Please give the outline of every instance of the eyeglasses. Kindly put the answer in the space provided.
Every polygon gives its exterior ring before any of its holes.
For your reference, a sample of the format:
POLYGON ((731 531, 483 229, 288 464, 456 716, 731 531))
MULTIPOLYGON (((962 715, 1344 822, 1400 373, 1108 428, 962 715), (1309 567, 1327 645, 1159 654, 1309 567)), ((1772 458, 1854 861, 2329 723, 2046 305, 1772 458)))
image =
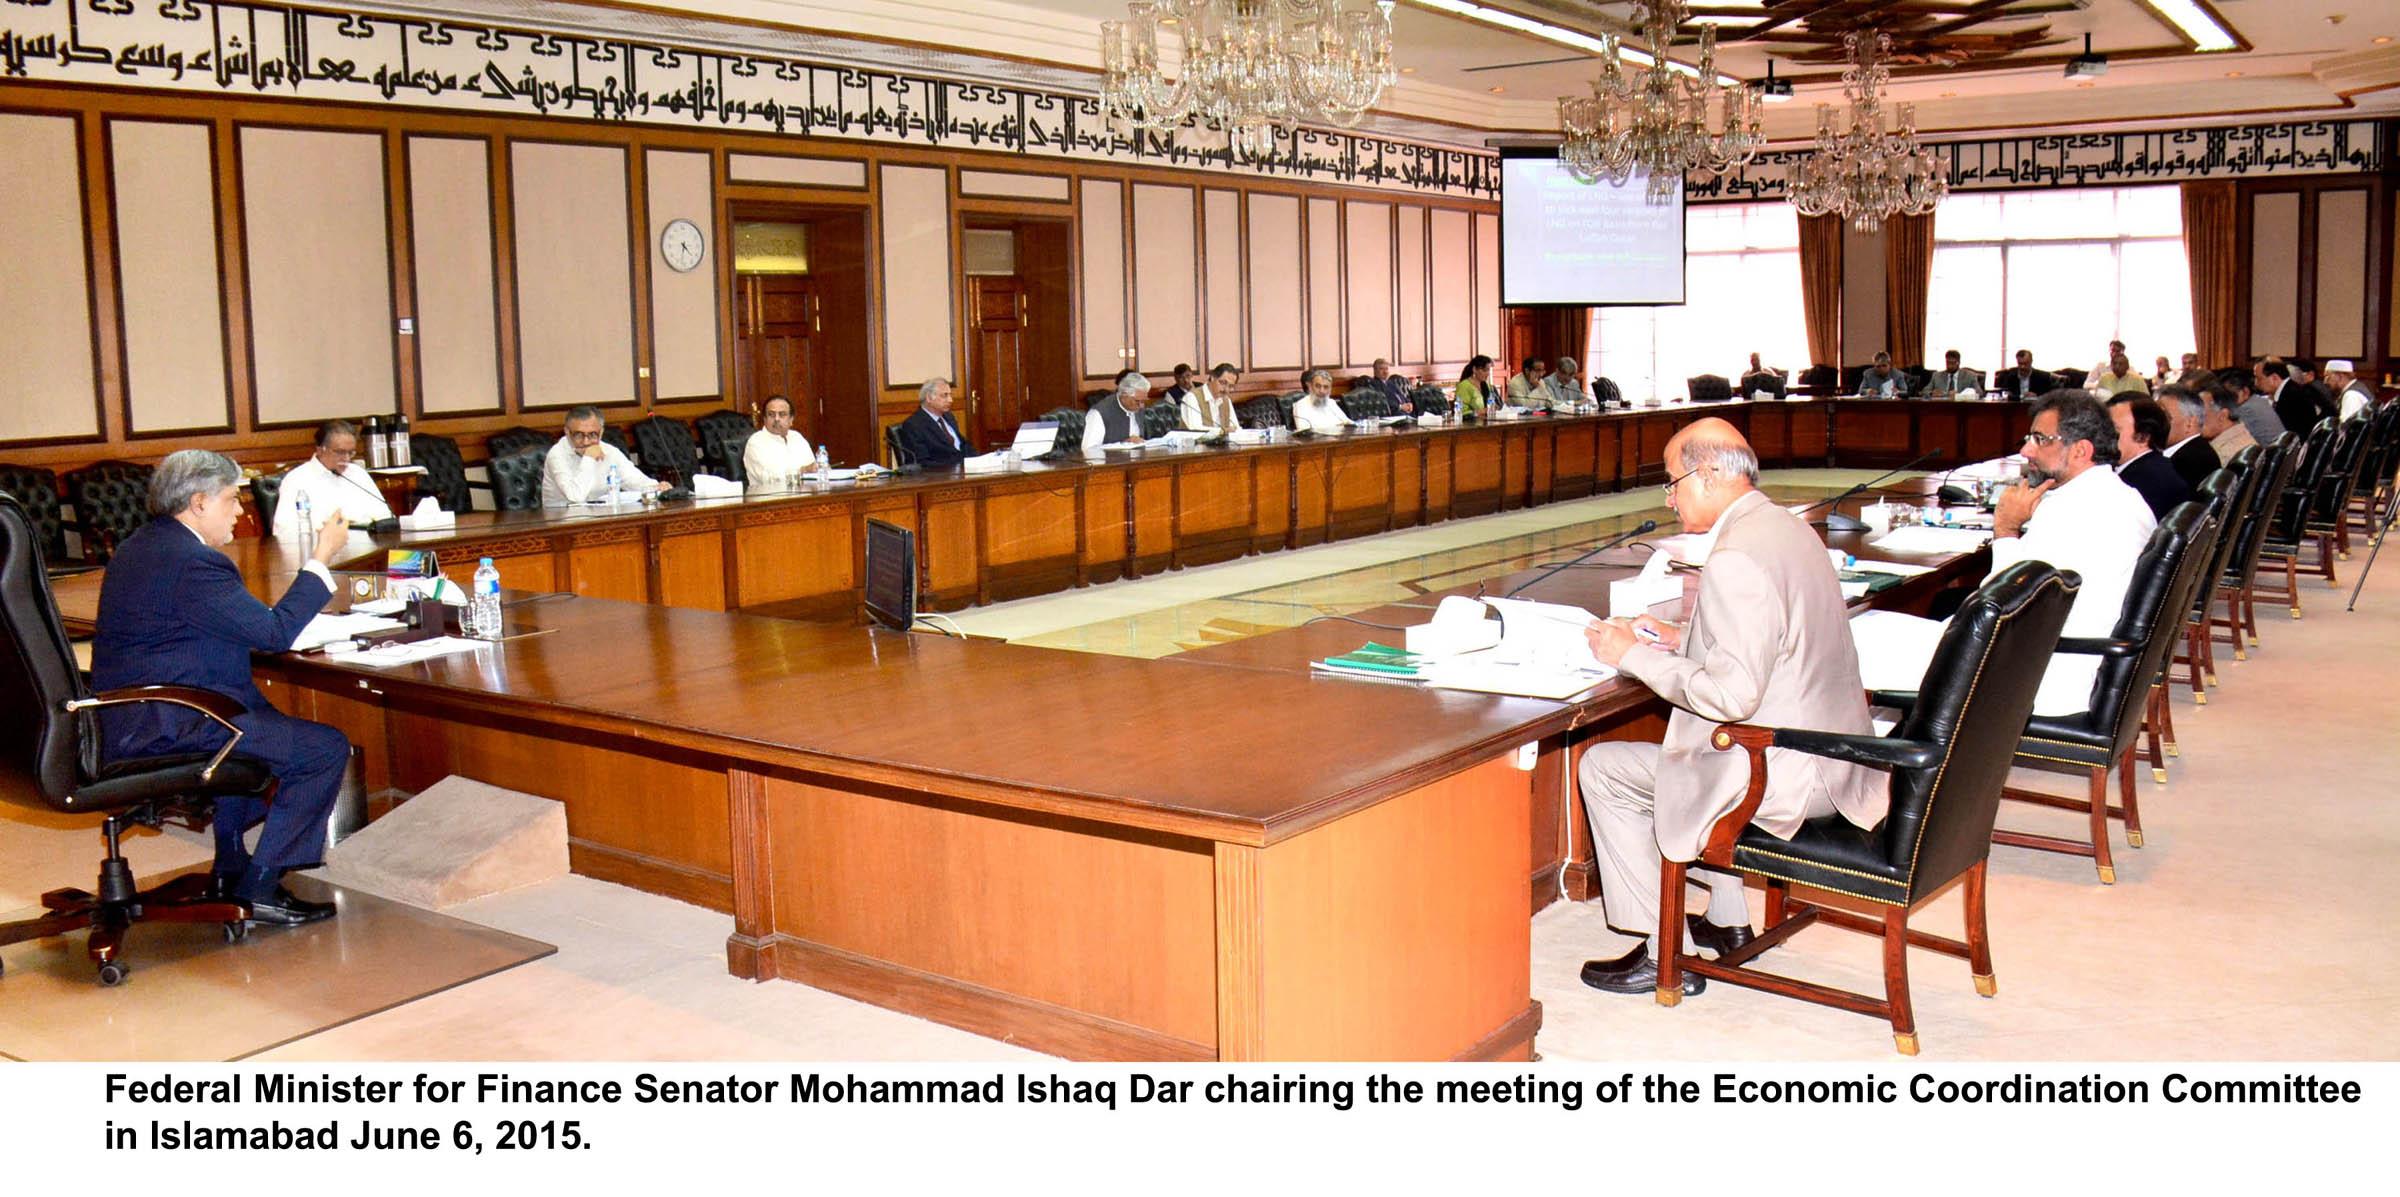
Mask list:
POLYGON ((1690 478, 1706 467, 1697 467, 1681 475, 1673 477, 1667 482, 1662 487, 1666 500, 1671 504, 1674 500, 1675 493, 1681 482, 1690 478))
POLYGON ((569 442, 576 444, 589 444, 601 440, 604 434, 602 430, 585 431, 569 429, 567 435, 569 442))
POLYGON ((2062 443, 2064 439, 2063 435, 2053 434, 2043 434, 2036 432, 2028 432, 2023 439, 2023 443, 2038 446, 2048 446, 2062 443))

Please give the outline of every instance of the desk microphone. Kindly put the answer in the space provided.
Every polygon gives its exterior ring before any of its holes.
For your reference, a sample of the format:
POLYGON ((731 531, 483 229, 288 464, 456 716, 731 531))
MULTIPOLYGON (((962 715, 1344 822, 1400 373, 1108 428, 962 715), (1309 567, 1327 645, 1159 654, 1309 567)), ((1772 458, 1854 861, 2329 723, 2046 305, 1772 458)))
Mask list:
MULTIPOLYGON (((1940 455, 1942 451, 1937 449, 1923 454, 1917 458, 1874 479, 1857 484, 1836 495, 1805 506, 1797 514, 1803 514, 1821 507, 1837 503, 1870 490, 1901 473, 1906 472, 1940 455)), ((1829 532, 1864 532, 1867 526, 1857 518, 1838 512, 1829 512, 1824 519, 1810 522, 1822 526, 1829 532)))
POLYGON ((1601 553, 1656 530, 1658 526, 1656 519, 1646 519, 1638 526, 1597 546, 1573 559, 1546 568, 1542 573, 1513 588, 1502 597, 1512 597, 1562 570, 1576 566, 1601 553))

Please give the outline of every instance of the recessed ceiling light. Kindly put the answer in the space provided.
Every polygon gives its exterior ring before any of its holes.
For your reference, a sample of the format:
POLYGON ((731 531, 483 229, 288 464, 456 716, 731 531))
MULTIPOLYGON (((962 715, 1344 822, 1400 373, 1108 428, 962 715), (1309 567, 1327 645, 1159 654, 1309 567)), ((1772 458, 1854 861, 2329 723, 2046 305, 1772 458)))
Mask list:
POLYGON ((2236 42, 2222 24, 2193 0, 2144 0, 2146 5, 2168 20, 2193 42, 2197 51, 2218 51, 2235 49, 2236 42))
POLYGON ((2225 73, 2227 78, 2240 78, 2244 77, 2245 73, 2241 71, 2229 71, 2225 73))
POLYGON ((1488 89, 1489 93, 1498 94, 1505 92, 1505 88, 1501 86, 1493 86, 1488 89))
POLYGON ((2372 44, 2386 44, 2391 42, 2393 38, 2389 36, 2379 36, 2372 39, 2372 44))

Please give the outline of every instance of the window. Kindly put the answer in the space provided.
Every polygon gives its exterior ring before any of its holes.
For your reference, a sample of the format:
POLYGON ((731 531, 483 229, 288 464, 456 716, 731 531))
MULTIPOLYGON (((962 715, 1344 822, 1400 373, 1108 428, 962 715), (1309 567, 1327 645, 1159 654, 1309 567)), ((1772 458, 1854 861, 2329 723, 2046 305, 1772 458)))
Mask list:
POLYGON ((1690 206, 1686 218, 1686 304, 1679 306, 1596 308, 1590 340, 1593 372, 1614 380, 1628 399, 1683 397, 1688 377, 1713 372, 1737 383, 1751 352, 1760 353, 1764 365, 1787 369, 1795 378, 1809 363, 1801 293, 1796 212, 1786 202, 1690 206))
POLYGON ((1945 350, 1958 349, 1965 365, 1994 373, 2013 366, 2016 350, 2030 350, 2038 367, 2087 369, 2105 359, 2109 339, 2124 340, 2135 371, 2148 376, 2161 355, 2173 362, 2195 346, 2177 187, 1964 193, 1944 199, 1936 218, 1924 361, 1938 366, 1945 350))

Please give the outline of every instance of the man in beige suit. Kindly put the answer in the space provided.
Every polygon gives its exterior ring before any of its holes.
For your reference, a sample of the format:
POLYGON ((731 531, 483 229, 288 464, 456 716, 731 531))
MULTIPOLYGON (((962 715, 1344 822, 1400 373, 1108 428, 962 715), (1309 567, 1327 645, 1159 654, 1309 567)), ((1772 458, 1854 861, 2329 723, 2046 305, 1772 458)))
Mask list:
MULTIPOLYGON (((1663 857, 1693 861, 1714 822, 1738 803, 1750 780, 1747 753, 1716 751, 1707 742, 1715 724, 1733 721, 1861 734, 1872 731, 1842 593, 1824 546, 1809 526, 1756 491, 1757 456, 1734 427, 1713 417, 1689 425, 1665 447, 1668 501, 1686 529, 1713 537, 1690 623, 1684 629, 1648 618, 1602 621, 1586 631, 1595 656, 1645 684, 1674 706, 1662 744, 1603 742, 1584 754, 1578 774, 1595 839, 1606 917, 1613 928, 1648 938, 1624 957, 1584 965, 1583 982, 1608 992, 1649 993, 1656 989, 1655 951, 1663 857)), ((1863 829, 1880 823, 1889 798, 1885 775, 1869 768, 1770 748, 1769 784, 1755 823, 1787 839, 1808 819, 1837 812, 1863 829)), ((1705 869, 1692 875, 1711 889, 1706 916, 1690 916, 1692 942, 1723 956, 1752 940, 1742 882, 1705 869)), ((1686 974, 1684 993, 1699 993, 1705 980, 1686 974)))

